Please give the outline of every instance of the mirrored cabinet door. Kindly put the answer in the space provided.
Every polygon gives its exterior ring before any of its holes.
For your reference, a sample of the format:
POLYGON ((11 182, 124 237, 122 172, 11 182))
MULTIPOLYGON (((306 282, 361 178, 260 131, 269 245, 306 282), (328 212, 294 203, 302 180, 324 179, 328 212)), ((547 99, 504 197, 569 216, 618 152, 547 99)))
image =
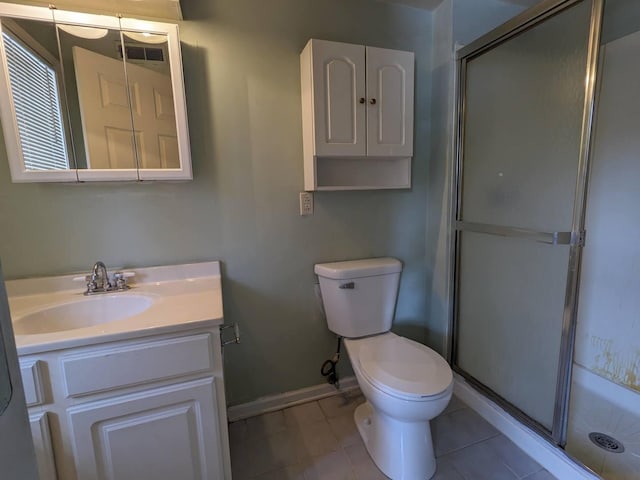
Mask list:
POLYGON ((135 132, 136 150, 139 167, 139 176, 140 180, 185 179, 191 179, 191 168, 189 142, 186 121, 186 109, 182 79, 182 67, 177 27, 151 22, 139 22, 128 19, 122 19, 123 52, 129 86, 131 92, 133 127, 135 132))
POLYGON ((56 26, 59 40, 63 69, 66 96, 79 181, 99 178, 113 180, 137 180, 137 160, 131 109, 136 93, 128 89, 125 67, 122 57, 120 29, 64 24, 58 22, 56 26))
POLYGON ((131 92, 133 127, 136 137, 136 152, 140 169, 176 169, 180 167, 173 95, 167 45, 167 36, 154 34, 122 31, 128 84, 131 92))
POLYGON ((11 165, 11 171, 14 181, 24 181, 29 177, 52 177, 58 180, 76 181, 76 165, 71 142, 68 118, 64 98, 64 87, 62 67, 55 27, 51 21, 25 19, 2 16, 0 20, 2 32, 2 53, 5 63, 1 77, 8 89, 8 98, 2 100, 2 118, 9 157, 15 161, 11 165))

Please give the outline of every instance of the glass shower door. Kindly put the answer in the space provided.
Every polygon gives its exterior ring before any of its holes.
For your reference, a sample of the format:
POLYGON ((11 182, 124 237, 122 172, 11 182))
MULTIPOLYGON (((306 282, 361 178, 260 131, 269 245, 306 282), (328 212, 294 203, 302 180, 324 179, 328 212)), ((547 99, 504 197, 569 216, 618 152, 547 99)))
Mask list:
POLYGON ((589 72, 593 72, 592 38, 598 33, 591 20, 594 1, 570 2, 516 30, 516 34, 461 56, 462 121, 459 142, 459 162, 456 252, 455 323, 453 353, 453 368, 540 431, 563 443, 561 421, 567 375, 561 358, 570 356, 571 324, 575 298, 575 270, 579 262, 586 155, 593 87, 589 72))

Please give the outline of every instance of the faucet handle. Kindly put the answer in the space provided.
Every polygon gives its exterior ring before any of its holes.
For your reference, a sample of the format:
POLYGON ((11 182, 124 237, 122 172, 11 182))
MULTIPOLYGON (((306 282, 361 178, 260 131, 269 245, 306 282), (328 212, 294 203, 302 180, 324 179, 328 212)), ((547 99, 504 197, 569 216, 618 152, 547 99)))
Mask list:
POLYGON ((91 279, 92 275, 91 274, 87 274, 87 275, 73 277, 72 280, 74 282, 83 282, 87 283, 92 280, 91 279))
POLYGON ((127 280, 125 279, 135 276, 135 272, 123 272, 119 271, 114 273, 113 278, 115 289, 122 290, 130 288, 127 284, 127 280))
POLYGON ((86 288, 85 295, 90 294, 96 291, 98 287, 96 280, 95 275, 91 274, 89 274, 82 276, 77 276, 72 278, 72 282, 83 282, 86 284, 86 288))
POLYGON ((94 280, 89 280, 87 283, 87 291, 88 293, 92 293, 96 291, 98 289, 97 282, 94 280))

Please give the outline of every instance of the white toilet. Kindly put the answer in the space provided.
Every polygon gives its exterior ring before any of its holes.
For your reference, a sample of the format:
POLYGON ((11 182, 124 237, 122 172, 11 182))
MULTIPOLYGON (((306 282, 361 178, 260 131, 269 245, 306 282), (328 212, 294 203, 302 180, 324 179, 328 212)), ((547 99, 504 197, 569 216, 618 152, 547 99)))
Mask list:
POLYGON ((394 313, 402 264, 394 258, 376 258, 362 260, 317 264, 314 270, 318 276, 329 329, 338 335, 342 336, 360 387, 367 401, 355 410, 355 420, 368 452, 380 470, 393 480, 428 480, 435 473, 436 465, 429 422, 446 408, 452 395, 453 381, 451 369, 443 358, 428 347, 390 332, 394 313))

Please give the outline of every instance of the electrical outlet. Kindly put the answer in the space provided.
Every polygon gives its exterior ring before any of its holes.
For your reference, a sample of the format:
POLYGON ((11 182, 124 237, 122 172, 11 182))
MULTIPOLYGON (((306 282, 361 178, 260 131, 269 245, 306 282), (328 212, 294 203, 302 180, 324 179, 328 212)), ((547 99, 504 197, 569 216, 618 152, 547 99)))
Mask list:
POLYGON ((300 192, 299 196, 300 210, 300 216, 313 215, 313 194, 310 192, 300 192))

